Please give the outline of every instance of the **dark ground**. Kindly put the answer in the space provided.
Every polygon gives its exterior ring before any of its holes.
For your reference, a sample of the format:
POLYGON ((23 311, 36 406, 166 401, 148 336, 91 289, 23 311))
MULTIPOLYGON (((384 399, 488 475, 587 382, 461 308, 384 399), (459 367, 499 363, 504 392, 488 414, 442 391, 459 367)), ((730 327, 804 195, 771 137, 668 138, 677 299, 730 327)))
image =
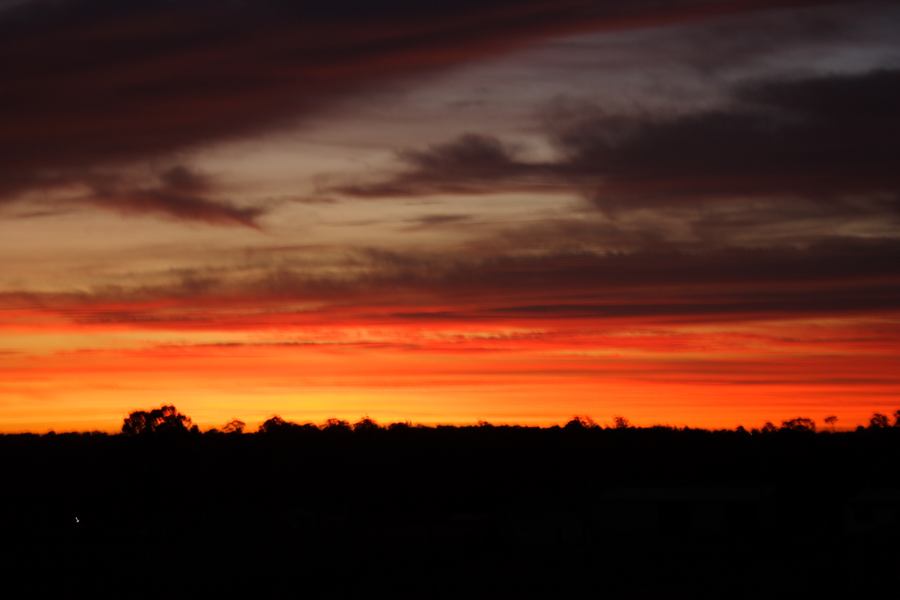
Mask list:
POLYGON ((451 598, 487 597, 714 598, 896 597, 900 567, 900 427, 842 433, 779 432, 763 434, 664 429, 516 428, 499 427, 321 430, 310 427, 260 434, 201 434, 0 436, 0 530, 3 589, 23 588, 9 597, 169 598, 244 595, 251 598, 382 597, 451 598))

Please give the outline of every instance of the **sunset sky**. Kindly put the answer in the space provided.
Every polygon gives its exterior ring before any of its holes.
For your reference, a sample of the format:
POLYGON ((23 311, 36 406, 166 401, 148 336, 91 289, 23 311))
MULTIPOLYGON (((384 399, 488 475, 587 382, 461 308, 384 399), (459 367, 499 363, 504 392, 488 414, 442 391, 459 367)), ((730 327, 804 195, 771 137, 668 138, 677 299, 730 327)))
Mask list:
POLYGON ((128 411, 172 403, 205 429, 239 417, 252 428, 273 414, 301 422, 370 416, 380 422, 554 424, 585 414, 604 424, 621 414, 635 423, 725 427, 835 414, 843 428, 900 408, 900 5, 885 1, 533 0, 425 1, 0 0, 0 431, 117 430, 128 411))

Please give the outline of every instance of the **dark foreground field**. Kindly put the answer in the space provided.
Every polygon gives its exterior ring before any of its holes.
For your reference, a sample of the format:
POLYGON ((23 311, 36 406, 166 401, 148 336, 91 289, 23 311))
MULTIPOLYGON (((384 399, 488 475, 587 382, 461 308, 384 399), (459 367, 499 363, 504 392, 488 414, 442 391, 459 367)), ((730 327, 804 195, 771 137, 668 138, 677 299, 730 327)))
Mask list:
POLYGON ((120 436, 92 435, 0 436, 2 571, 4 589, 25 586, 11 597, 56 597, 160 598, 244 595, 249 598, 382 597, 451 598, 487 597, 712 598, 896 597, 900 567, 900 428, 868 429, 850 433, 773 432, 761 433, 619 428, 378 428, 285 428, 257 434, 190 433, 120 436))

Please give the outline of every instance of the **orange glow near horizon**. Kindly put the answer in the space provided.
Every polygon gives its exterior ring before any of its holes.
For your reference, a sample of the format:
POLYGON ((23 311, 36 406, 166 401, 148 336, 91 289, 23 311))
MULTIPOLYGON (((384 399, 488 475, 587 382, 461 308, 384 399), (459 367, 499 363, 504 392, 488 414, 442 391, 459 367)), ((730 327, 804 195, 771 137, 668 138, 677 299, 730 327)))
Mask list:
POLYGON ((900 354, 894 333, 900 323, 893 317, 723 323, 708 325, 599 320, 472 323, 353 323, 331 327, 289 324, 224 330, 169 329, 61 324, 51 328, 38 313, 24 319, 20 313, 6 336, 25 335, 33 344, 27 351, 3 354, 0 415, 2 432, 90 430, 117 431, 126 413, 171 402, 205 430, 239 417, 252 428, 274 414, 299 422, 321 422, 331 416, 354 421, 366 415, 382 423, 405 421, 424 424, 489 422, 536 425, 562 424, 574 415, 587 415, 604 425, 620 414, 639 426, 657 424, 714 428, 752 427, 804 415, 821 422, 826 415, 838 415, 840 428, 865 423, 873 411, 890 413, 900 407, 900 354), (29 321, 35 329, 21 331, 29 321))

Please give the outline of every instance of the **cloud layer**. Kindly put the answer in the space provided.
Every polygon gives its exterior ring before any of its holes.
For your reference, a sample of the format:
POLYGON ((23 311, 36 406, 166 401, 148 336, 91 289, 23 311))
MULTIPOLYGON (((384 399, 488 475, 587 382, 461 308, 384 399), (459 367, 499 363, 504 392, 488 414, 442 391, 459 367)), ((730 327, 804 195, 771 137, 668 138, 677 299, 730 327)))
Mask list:
POLYGON ((900 102, 900 71, 886 69, 862 74, 836 75, 784 81, 753 81, 736 87, 729 105, 719 109, 679 115, 622 116, 574 103, 560 102, 545 113, 548 138, 560 152, 558 161, 530 162, 500 140, 483 134, 465 134, 449 142, 397 153, 403 168, 390 179, 337 186, 336 191, 351 196, 374 197, 493 193, 522 189, 583 190, 599 207, 668 205, 734 198, 804 197, 817 200, 837 201, 852 195, 886 194, 894 205, 900 182, 894 159, 900 152, 900 118, 895 108, 900 102))
POLYGON ((367 326, 415 322, 482 323, 634 320, 643 324, 671 322, 732 322, 897 313, 900 306, 900 242, 892 240, 835 239, 822 241, 806 248, 722 249, 702 251, 665 247, 622 253, 561 252, 536 255, 465 256, 432 254, 416 256, 371 249, 345 250, 331 263, 314 267, 283 252, 240 270, 173 273, 174 279, 157 285, 97 288, 91 293, 65 294, 5 293, 2 304, 13 313, 4 326, 15 327, 17 310, 36 311, 82 325, 116 325, 178 329, 278 328, 291 325, 332 324, 367 326))
MULTIPOLYGON (((110 0, 31 1, 12 6, 0 13, 0 56, 5 84, 0 106, 0 202, 7 202, 29 189, 71 186, 84 172, 165 157, 182 150, 271 131, 335 108, 344 100, 391 81, 413 77, 566 33, 632 27, 702 18, 730 12, 812 2, 783 1, 718 3, 707 0, 682 0, 671 2, 512 1, 415 3, 398 0, 295 3, 286 1, 238 2, 143 0, 123 3, 110 0)), ((245 223, 250 215, 208 219, 209 211, 227 214, 231 209, 224 205, 168 210, 169 203, 148 197, 124 199, 125 212, 165 212, 174 217, 220 223, 245 223)), ((96 204, 112 206, 101 198, 96 204)))

